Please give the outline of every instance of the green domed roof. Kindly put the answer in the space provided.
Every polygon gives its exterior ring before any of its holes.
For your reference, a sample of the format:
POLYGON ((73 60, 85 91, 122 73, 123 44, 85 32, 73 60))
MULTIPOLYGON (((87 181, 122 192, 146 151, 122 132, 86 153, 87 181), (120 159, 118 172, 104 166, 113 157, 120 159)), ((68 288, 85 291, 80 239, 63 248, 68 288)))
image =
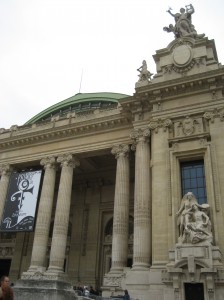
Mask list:
POLYGON ((39 113, 25 123, 27 124, 31 124, 42 121, 50 119, 52 116, 60 114, 66 114, 70 111, 78 111, 76 112, 91 110, 91 109, 112 107, 117 106, 120 99, 130 96, 125 94, 115 93, 111 93, 103 92, 101 93, 79 93, 54 105, 53 105, 39 113))

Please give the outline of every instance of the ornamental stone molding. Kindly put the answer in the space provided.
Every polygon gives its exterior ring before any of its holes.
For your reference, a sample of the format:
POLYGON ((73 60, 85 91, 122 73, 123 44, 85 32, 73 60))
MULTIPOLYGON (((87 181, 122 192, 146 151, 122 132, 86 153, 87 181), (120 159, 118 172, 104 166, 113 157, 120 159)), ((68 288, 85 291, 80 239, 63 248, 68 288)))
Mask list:
POLYGON ((163 128, 164 132, 165 131, 172 126, 172 121, 169 119, 165 119, 157 118, 159 119, 154 119, 151 121, 150 122, 148 126, 150 130, 154 130, 156 134, 157 133, 158 133, 159 128, 163 128))
POLYGON ((115 145, 112 147, 111 154, 112 152, 113 156, 114 154, 116 159, 120 157, 121 156, 127 157, 129 152, 130 152, 130 148, 129 145, 125 144, 121 144, 119 145, 115 145))

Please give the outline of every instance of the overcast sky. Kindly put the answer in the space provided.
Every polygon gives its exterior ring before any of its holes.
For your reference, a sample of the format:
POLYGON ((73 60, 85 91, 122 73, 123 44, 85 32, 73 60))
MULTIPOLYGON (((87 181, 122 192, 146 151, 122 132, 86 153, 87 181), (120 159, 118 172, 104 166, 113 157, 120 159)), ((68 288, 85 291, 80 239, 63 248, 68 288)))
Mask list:
POLYGON ((177 13, 181 7, 192 3, 196 10, 191 19, 198 33, 205 33, 209 39, 215 39, 219 61, 224 65, 224 53, 223 49, 224 37, 224 27, 223 22, 224 0, 193 0, 189 2, 181 0, 0 0, 0 120, 0 128, 10 128, 13 124, 21 125, 41 111, 54 104, 72 96, 79 92, 83 93, 94 92, 114 92, 132 95, 138 76, 137 68, 141 65, 143 58, 147 61, 148 69, 155 74, 155 65, 152 56, 156 50, 164 48, 174 39, 173 34, 163 31, 163 27, 175 22, 166 11, 170 7, 177 13))

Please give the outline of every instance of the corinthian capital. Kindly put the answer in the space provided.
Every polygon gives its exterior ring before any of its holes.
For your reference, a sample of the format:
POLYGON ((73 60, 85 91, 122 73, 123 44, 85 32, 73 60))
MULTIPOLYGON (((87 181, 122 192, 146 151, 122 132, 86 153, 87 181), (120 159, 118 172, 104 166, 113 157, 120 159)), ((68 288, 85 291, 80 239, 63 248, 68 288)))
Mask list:
POLYGON ((206 119, 211 121, 211 123, 214 123, 214 119, 217 118, 221 119, 220 120, 220 121, 224 121, 224 107, 219 107, 221 108, 216 108, 210 111, 205 112, 203 116, 206 119))
POLYGON ((47 168, 54 168, 56 163, 56 158, 53 156, 50 156, 46 157, 42 159, 41 158, 40 165, 44 166, 45 170, 47 168))
POLYGON ((63 154, 57 158, 57 162, 61 164, 61 167, 65 166, 69 166, 74 168, 79 166, 80 165, 80 161, 74 156, 71 154, 63 154))
POLYGON ((169 119, 162 119, 158 118, 160 119, 155 119, 151 121, 150 122, 148 126, 150 128, 148 129, 155 130, 156 133, 158 133, 158 129, 162 127, 165 132, 169 126, 170 127, 172 125, 172 121, 169 119))
POLYGON ((0 165, 0 175, 9 175, 11 173, 12 169, 12 167, 8 164, 4 164, 0 165))
POLYGON ((143 141, 144 142, 148 141, 148 139, 150 135, 150 129, 148 127, 144 128, 135 129, 131 132, 130 137, 130 138, 134 140, 138 143, 139 141, 143 141))
POLYGON ((121 156, 128 156, 128 154, 130 150, 130 149, 129 145, 125 144, 121 144, 119 145, 114 145, 111 151, 112 154, 115 155, 116 159, 121 156))

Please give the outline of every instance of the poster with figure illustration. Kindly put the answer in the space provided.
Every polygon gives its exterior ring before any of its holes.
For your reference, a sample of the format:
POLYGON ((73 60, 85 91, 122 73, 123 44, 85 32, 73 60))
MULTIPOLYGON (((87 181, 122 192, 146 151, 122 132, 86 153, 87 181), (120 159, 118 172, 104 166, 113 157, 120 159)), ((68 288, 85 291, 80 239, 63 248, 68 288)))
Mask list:
POLYGON ((32 171, 17 173, 12 173, 10 180, 9 186, 5 203, 4 212, 2 217, 1 222, 0 230, 5 232, 8 231, 33 231, 34 227, 35 216, 38 197, 41 178, 42 170, 38 170, 36 171, 32 171))

